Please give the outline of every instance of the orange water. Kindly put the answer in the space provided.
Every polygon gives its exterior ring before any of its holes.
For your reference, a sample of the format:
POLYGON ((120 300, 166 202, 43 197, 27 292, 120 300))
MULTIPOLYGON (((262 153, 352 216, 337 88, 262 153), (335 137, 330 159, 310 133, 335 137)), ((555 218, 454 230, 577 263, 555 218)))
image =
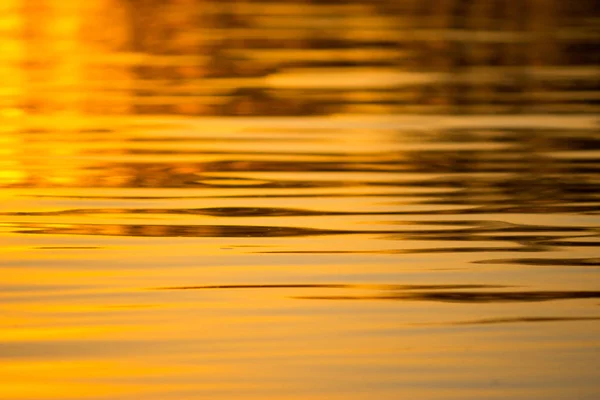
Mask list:
POLYGON ((598 107, 600 72, 592 50, 598 41, 595 20, 581 2, 581 10, 562 9, 558 2, 523 2, 519 13, 506 1, 483 1, 460 9, 460 2, 340 2, 96 1, 4 0, 0 8, 0 74, 4 87, 0 101, 0 398, 4 400, 238 399, 570 399, 599 399, 599 175, 600 145, 598 107))

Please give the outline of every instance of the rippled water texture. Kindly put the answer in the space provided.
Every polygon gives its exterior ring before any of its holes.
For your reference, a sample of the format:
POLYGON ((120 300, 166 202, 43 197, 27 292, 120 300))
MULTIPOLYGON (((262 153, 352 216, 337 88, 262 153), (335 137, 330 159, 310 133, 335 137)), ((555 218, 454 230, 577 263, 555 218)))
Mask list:
POLYGON ((1 0, 0 5, 0 394, 1 400, 193 400, 197 399, 432 400, 438 399, 593 400, 600 398, 600 250, 600 74, 599 63, 600 19, 594 1, 522 0, 319 1, 97 0, 1 0))

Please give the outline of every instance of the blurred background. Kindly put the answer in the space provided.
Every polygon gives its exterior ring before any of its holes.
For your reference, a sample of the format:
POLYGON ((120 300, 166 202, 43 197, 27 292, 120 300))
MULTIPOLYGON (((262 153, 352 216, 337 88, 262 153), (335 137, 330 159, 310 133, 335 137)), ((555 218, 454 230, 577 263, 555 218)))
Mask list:
POLYGON ((599 89, 598 8, 594 0, 563 2, 556 0, 405 0, 401 1, 369 0, 328 1, 322 0, 259 1, 253 0, 87 0, 3 0, 0 6, 0 79, 3 83, 0 98, 0 115, 67 114, 298 115, 348 113, 386 114, 391 113, 421 113, 598 112, 599 89))

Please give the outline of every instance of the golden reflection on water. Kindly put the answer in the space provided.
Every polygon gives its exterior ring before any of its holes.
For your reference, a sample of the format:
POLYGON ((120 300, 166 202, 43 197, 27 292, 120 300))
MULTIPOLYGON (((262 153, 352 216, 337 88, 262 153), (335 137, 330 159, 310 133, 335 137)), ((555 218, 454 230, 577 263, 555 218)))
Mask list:
POLYGON ((554 0, 488 1, 326 1, 98 0, 94 1, 4 0, 0 4, 0 252, 0 396, 1 400, 126 399, 539 399, 598 399, 598 287, 599 87, 597 11, 590 0, 567 5, 554 0))

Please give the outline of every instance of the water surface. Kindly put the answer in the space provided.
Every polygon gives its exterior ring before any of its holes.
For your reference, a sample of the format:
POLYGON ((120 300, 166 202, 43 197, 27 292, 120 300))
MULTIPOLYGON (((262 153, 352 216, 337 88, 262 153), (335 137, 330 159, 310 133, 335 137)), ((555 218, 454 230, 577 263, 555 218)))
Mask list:
POLYGON ((600 145, 599 122, 598 18, 591 1, 570 5, 522 0, 518 11, 510 1, 345 1, 99 1, 4 0, 0 10, 0 76, 4 82, 0 107, 0 274, 0 388, 4 400, 245 399, 567 399, 590 400, 599 398, 600 145))

